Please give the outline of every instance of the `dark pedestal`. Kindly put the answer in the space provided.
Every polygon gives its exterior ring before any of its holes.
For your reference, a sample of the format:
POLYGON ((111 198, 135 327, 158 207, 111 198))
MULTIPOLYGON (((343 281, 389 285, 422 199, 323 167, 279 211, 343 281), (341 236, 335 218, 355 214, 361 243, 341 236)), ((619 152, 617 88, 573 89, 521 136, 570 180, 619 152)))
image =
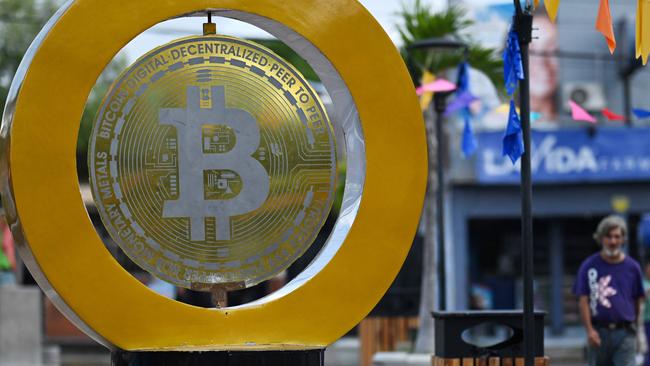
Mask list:
POLYGON ((290 351, 230 351, 208 352, 138 352, 116 351, 111 353, 111 366, 118 366, 324 366, 324 349, 316 350, 290 351))

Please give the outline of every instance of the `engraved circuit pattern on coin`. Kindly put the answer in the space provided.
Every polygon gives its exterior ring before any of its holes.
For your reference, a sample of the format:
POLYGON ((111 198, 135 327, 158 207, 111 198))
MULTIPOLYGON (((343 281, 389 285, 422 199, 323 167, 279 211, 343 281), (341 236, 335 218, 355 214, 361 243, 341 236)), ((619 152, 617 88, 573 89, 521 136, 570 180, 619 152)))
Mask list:
POLYGON ((89 153, 90 180, 94 199, 103 222, 111 236, 135 263, 160 278, 183 287, 208 290, 213 285, 240 284, 248 287, 270 278, 284 270, 310 246, 329 213, 333 199, 337 167, 333 129, 319 98, 300 73, 273 52, 252 42, 219 35, 190 37, 174 41, 149 52, 123 73, 110 89, 100 109, 92 131, 89 153))

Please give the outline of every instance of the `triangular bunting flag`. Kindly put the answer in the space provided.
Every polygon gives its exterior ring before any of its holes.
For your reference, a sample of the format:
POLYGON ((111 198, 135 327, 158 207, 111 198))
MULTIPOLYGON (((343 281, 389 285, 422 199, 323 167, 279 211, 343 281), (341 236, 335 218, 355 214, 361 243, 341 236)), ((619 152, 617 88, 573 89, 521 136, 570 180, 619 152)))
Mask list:
MULTIPOLYGON (((467 158, 471 156, 475 151, 477 147, 476 137, 474 136, 471 124, 471 119, 467 115, 464 122, 463 138, 461 143, 462 145, 461 147, 464 157, 467 158)), ((463 113, 469 113, 467 110, 463 113)))
POLYGON ((647 0, 637 0, 636 29, 636 58, 641 57, 644 65, 646 64, 650 53, 650 4, 646 3, 647 0))
POLYGON ((504 78, 507 94, 511 96, 513 95, 518 85, 519 80, 523 80, 525 75, 524 74, 518 33, 515 31, 512 25, 508 35, 506 47, 503 52, 503 56, 504 78))
MULTIPOLYGON (((509 112, 509 104, 505 103, 503 103, 493 110, 497 113, 502 114, 508 114, 509 112)), ((542 113, 533 111, 531 111, 530 114, 530 122, 532 123, 536 122, 542 118, 543 117, 542 113)), ((519 108, 516 109, 517 113, 521 113, 520 112, 519 108)))
POLYGON ((632 110, 635 116, 640 119, 650 118, 650 110, 641 109, 637 108, 635 108, 632 110))
POLYGON ((612 22, 609 4, 609 0, 600 0, 599 10, 596 22, 596 29, 603 34, 607 42, 609 50, 613 54, 616 47, 616 42, 612 24, 612 22))
POLYGON ((617 114, 606 108, 605 107, 602 111, 602 113, 608 120, 613 121, 623 121, 625 120, 625 116, 617 114))
POLYGON ((458 108, 464 120, 464 127, 461 145, 461 149, 464 157, 467 158, 471 157, 477 148, 477 142, 471 125, 472 121, 472 114, 470 108, 471 103, 478 99, 470 93, 470 70, 468 62, 464 61, 459 65, 457 82, 456 99, 450 104, 444 114, 450 113, 453 109, 458 108))
POLYGON ((642 29, 641 25, 642 19, 641 15, 643 4, 642 5, 642 0, 637 0, 637 6, 635 26, 635 55, 637 59, 640 57, 641 51, 640 53, 641 29, 642 29))
POLYGON ((435 93, 438 92, 450 92, 456 90, 456 85, 452 83, 445 79, 439 78, 432 82, 424 84, 417 88, 416 91, 417 95, 423 95, 424 93, 431 92, 435 93))
POLYGON ((560 0, 544 0, 544 3, 548 14, 551 21, 555 22, 558 10, 560 0))
POLYGON ((469 74, 470 72, 469 67, 469 63, 467 61, 461 62, 458 67, 457 84, 457 94, 470 91, 469 80, 469 74))
POLYGON ((542 114, 538 112, 531 111, 530 115, 530 119, 531 123, 533 123, 541 119, 542 118, 542 114))
POLYGON ((513 164, 523 155, 524 151, 521 123, 517 113, 515 104, 512 99, 510 102, 510 108, 508 121, 505 133, 503 139, 503 155, 508 156, 513 164))
MULTIPOLYGON (((502 104, 495 108, 494 111, 500 114, 506 115, 509 114, 509 110, 510 106, 508 103, 502 103, 502 104)), ((519 110, 516 111, 519 112, 519 110)))
MULTIPOLYGON (((421 110, 424 111, 428 108, 431 102, 433 97, 433 93, 429 92, 425 93, 420 96, 420 102, 421 110)), ((422 76, 421 82, 421 86, 422 85, 435 81, 435 75, 427 71, 425 71, 422 76)))
POLYGON ((569 100, 569 104, 572 112, 572 116, 573 120, 578 121, 584 121, 592 123, 596 123, 596 119, 585 110, 572 100, 569 100))
POLYGON ((457 95, 457 96, 453 101, 449 103, 444 113, 444 116, 447 117, 452 114, 462 109, 467 108, 475 101, 479 99, 473 95, 468 91, 464 91, 457 95))

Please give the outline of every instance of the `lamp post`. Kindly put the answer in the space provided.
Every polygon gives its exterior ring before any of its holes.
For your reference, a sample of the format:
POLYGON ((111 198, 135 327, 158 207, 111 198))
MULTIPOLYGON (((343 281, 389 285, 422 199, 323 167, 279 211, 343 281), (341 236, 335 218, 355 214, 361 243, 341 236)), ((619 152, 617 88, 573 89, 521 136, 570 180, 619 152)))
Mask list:
POLYGON ((444 203, 445 190, 444 159, 445 150, 447 152, 445 141, 443 134, 443 126, 444 114, 447 104, 447 98, 454 91, 442 91, 434 93, 434 98, 433 109, 435 110, 436 120, 435 126, 437 145, 437 180, 438 182, 436 194, 436 209, 437 213, 436 217, 437 221, 438 265, 439 293, 439 309, 442 311, 446 310, 446 289, 445 248, 444 203))
MULTIPOLYGON (((429 190, 436 188, 436 208, 435 212, 436 220, 437 232, 438 276, 439 302, 439 310, 444 311, 447 307, 446 295, 445 254, 444 198, 445 192, 444 157, 446 148, 442 125, 447 102, 447 97, 452 93, 454 89, 435 91, 432 107, 432 115, 435 115, 436 166, 437 188, 432 184, 430 175, 429 190)), ((454 38, 446 37, 441 38, 430 38, 414 42, 408 48, 408 59, 411 64, 415 61, 411 56, 412 52, 417 50, 426 51, 430 51, 437 50, 443 52, 450 52, 463 50, 467 58, 468 45, 454 38)), ((426 262, 423 271, 429 267, 426 262)), ((431 171, 431 160, 430 158, 429 166, 431 171)))
POLYGON ((533 5, 531 0, 526 0, 523 9, 520 1, 514 0, 515 12, 513 19, 514 27, 518 34, 524 78, 519 81, 519 91, 521 118, 521 125, 524 148, 524 153, 521 157, 521 216, 522 248, 523 302, 523 320, 524 366, 533 366, 535 361, 534 316, 534 305, 533 282, 534 278, 532 205, 531 137, 530 130, 530 86, 529 63, 529 46, 532 40, 533 5))

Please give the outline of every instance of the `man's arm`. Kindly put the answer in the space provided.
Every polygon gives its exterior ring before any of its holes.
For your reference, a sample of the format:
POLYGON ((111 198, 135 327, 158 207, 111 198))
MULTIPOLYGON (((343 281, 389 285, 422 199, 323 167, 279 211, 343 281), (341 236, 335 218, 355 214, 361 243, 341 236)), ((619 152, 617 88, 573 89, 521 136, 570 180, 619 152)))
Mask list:
POLYGON ((589 305, 589 301, 588 296, 583 295, 579 297, 579 307, 581 319, 586 331, 587 335, 587 339, 590 346, 595 347, 600 347, 601 341, 598 333, 593 327, 591 319, 591 313, 589 305))
POLYGON ((635 305, 636 316, 637 322, 639 325, 643 323, 643 318, 642 313, 645 303, 645 299, 646 298, 642 297, 637 300, 637 301, 635 305))
POLYGON ((643 354, 647 353, 648 347, 645 331, 644 317, 645 299, 644 297, 640 297, 636 303, 636 308, 637 330, 637 348, 638 352, 643 354))

